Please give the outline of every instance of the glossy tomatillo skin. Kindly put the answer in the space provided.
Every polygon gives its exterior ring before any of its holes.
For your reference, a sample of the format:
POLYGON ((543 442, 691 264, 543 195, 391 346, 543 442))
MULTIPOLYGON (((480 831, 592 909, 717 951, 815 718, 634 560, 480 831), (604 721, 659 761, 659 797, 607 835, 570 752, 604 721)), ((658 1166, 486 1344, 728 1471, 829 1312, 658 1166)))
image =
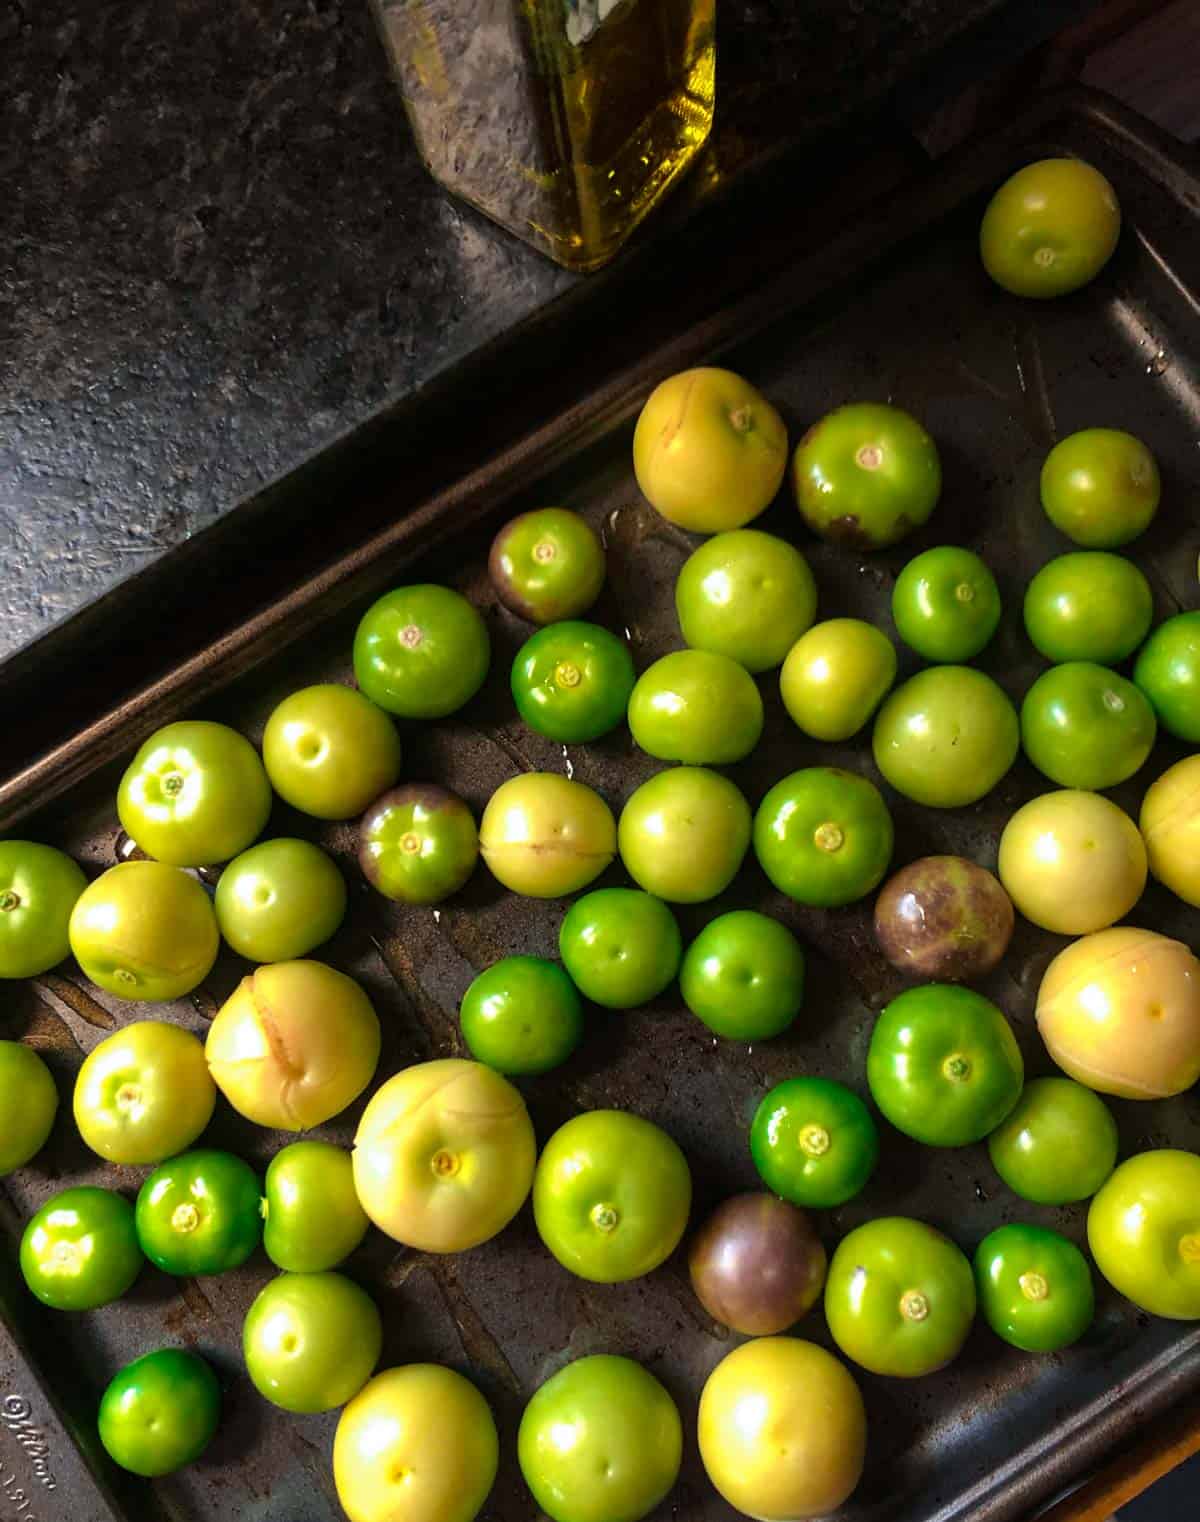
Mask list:
POLYGON ((1016 713, 1003 690, 987 675, 971 667, 944 665, 921 670, 889 695, 877 713, 872 736, 874 759, 885 780, 903 795, 924 806, 938 808, 962 807, 982 799, 1003 777, 1016 759, 1019 743, 1019 727, 1016 713))
POLYGON ((986 270, 1001 287, 1020 297, 1046 299, 1068 294, 1091 281, 1105 265, 1116 247, 1121 225, 1120 209, 1112 185, 1100 172, 1082 160, 1062 157, 1041 160, 1024 166, 1003 183, 989 202, 980 228, 980 252, 986 270))
POLYGON ((1069 1076, 1098 1091, 1130 1099, 1159 1099, 1183 1092, 1200 1079, 1200 962, 1185 945, 1153 931, 1118 926, 1075 941, 1050 962, 1038 992, 1037 1023, 1051 1057, 1069 1076))
POLYGON ((971 1266, 959 1248, 941 1232, 922 1222, 900 1216, 871 1220, 844 1236, 833 1256, 826 1285, 824 1309, 832 1336, 844 1353, 875 1374, 911 1378, 938 1371, 956 1358, 966 1339, 976 1310, 976 1292, 971 1266))
POLYGON ((1147 852, 1134 822, 1118 807, 1100 794, 1073 789, 1044 794, 1023 806, 1009 820, 1000 839, 998 871, 1018 910, 1033 923, 1058 934, 1085 935, 1105 928, 1127 915, 1140 898, 1147 876, 1147 852))
POLYGON ((469 701, 482 685, 490 665, 490 642, 486 626, 477 610, 462 595, 442 585, 420 584, 397 588, 377 600, 365 613, 356 631, 353 655, 356 682, 366 697, 386 711, 407 719, 433 719, 448 716, 469 701))
POLYGON ((866 1453, 866 1414, 857 1384, 842 1362, 824 1349, 795 1337, 753 1339, 728 1354, 711 1373, 701 1394, 698 1418, 699 1453, 709 1478, 731 1507, 763 1522, 799 1522, 833 1513, 852 1493, 860 1480, 866 1453))
POLYGON ((125 861, 107 870, 83 891, 72 911, 69 930, 71 949, 84 973, 104 990, 126 1000, 163 1002, 183 996, 201 983, 213 966, 219 945, 219 931, 213 907, 202 885, 187 873, 158 861, 125 861))
POLYGON ((400 740, 391 716, 352 687, 329 683, 302 688, 282 700, 269 716, 263 738, 264 763, 273 788, 289 804, 307 814, 324 819, 346 819, 355 817, 399 778, 402 757, 400 740))
POLYGON ((566 509, 553 507, 526 512, 508 521, 495 536, 489 555, 489 577, 500 601, 514 614, 541 626, 578 617, 589 609, 601 592, 605 576, 605 554, 599 537, 583 517, 566 509))
POLYGON ((33 977, 59 964, 70 952, 68 927, 73 908, 88 884, 84 873, 72 859, 56 849, 35 842, 19 840, 0 840, 0 979, 33 977))
POLYGON ((215 1106, 216 1088, 205 1064, 204 1047, 196 1035, 176 1025, 158 1021, 141 1021, 122 1027, 93 1048, 77 1074, 73 1098, 74 1118, 83 1141, 102 1157, 116 1164, 154 1164, 188 1147, 207 1126, 215 1106))
POLYGON ((118 814, 124 831, 153 859, 178 867, 199 866, 226 861, 243 851, 259 836, 267 821, 273 796, 264 766, 253 746, 240 733, 222 724, 190 720, 169 725, 152 735, 141 747, 120 781, 117 797, 118 814))
POLYGON ((792 461, 792 477, 798 508, 808 525, 822 537, 863 550, 880 549, 900 541, 928 519, 940 495, 942 475, 936 444, 916 419, 898 407, 878 403, 851 403, 833 410, 813 425, 799 442, 792 461))
POLYGON ((628 716, 631 733, 638 746, 656 758, 694 765, 721 765, 740 761, 753 750, 762 735, 763 705, 757 686, 745 668, 726 656, 700 650, 673 651, 652 664, 637 681, 629 700, 628 716))
POLYGON ((789 715, 802 732, 817 740, 838 741, 849 739, 866 724, 896 680, 897 656, 893 644, 881 630, 861 620, 840 617, 815 624, 789 648, 780 675, 780 696, 789 715))
POLYGON ((618 841, 622 862, 640 888, 670 902, 698 903, 725 891, 739 869, 750 841, 751 825, 749 806, 737 786, 725 776, 705 768, 678 766, 660 772, 638 787, 625 803, 618 825, 618 841))
POLYGON ((504 1228, 524 1203, 532 1183, 536 1150, 533 1128, 521 1094, 504 1077, 479 1063, 456 1059, 443 1059, 408 1067, 385 1082, 369 1102, 356 1133, 353 1158, 355 1186, 362 1206, 375 1225, 395 1240, 419 1250, 438 1253, 460 1252, 488 1240, 504 1228))
POLYGON ((1142 1153, 1122 1163, 1092 1200, 1087 1221, 1088 1243, 1098 1268, 1112 1286, 1150 1314, 1178 1320, 1200 1320, 1200 1157, 1191 1152, 1165 1149, 1142 1153))
POLYGON ((668 1495, 678 1476, 682 1455, 682 1423, 672 1397, 650 1372, 629 1358, 601 1354, 574 1360, 543 1383, 526 1406, 518 1433, 518 1455, 522 1473, 538 1507, 555 1522, 640 1522, 668 1495))
POLYGON ((741 529, 716 535, 695 549, 681 569, 675 587, 675 605, 684 639, 690 647, 725 655, 755 674, 777 666, 814 620, 817 604, 817 585, 802 553, 786 540, 754 529, 741 529))
POLYGON ((495 1421, 487 1402, 472 1383, 452 1369, 434 1364, 408 1364, 378 1373, 345 1408, 339 1420, 333 1443, 333 1475, 339 1501, 350 1522, 472 1522, 482 1509, 495 1480, 499 1456, 499 1441, 495 1421))
POLYGON ((1175 764, 1153 782, 1144 796, 1138 824, 1146 846, 1150 873, 1186 903, 1200 908, 1200 755, 1193 755, 1175 764))
POLYGON ((875 903, 874 929, 880 948, 891 964, 911 978, 944 982, 974 982, 998 966, 1011 940, 1014 924, 1013 902, 993 874, 968 859, 951 856, 930 856, 910 863, 887 880, 875 903))
POLYGON ((1100 1188, 1115 1166, 1118 1149, 1118 1128, 1110 1110, 1093 1090, 1065 1077, 1049 1077, 1029 1080, 1013 1110, 987 1140, 990 1159, 1001 1179, 1020 1197, 1043 1205, 1065 1205, 1090 1197, 1100 1188))
POLYGON ((411 783, 398 785, 376 799, 364 816, 359 829, 359 862, 367 881, 388 899, 413 904, 435 904, 449 897, 466 885, 479 856, 478 831, 471 810, 458 795, 434 783, 411 783))
POLYGON ((5 1115, 4 1128, 0 1136, 0 1178, 29 1163, 37 1155, 48 1140, 58 1108, 58 1091, 51 1073, 42 1059, 31 1047, 14 1041, 0 1040, 0 1111, 5 1115))
POLYGON ((802 1210, 764 1191, 733 1196, 716 1208, 693 1237, 688 1254, 689 1276, 698 1299, 712 1318, 747 1336, 763 1336, 785 1331, 806 1314, 819 1297, 825 1281, 827 1257, 816 1231, 802 1210))
POLYGON ((1085 549, 1117 549, 1140 535, 1148 527, 1158 508, 1161 489, 1158 467, 1149 449, 1134 436, 1116 429, 1093 428, 1070 434, 1051 449, 1043 465, 1040 482, 1041 500, 1048 517, 1063 534, 1085 549))
POLYGON ((533 1191, 534 1220, 545 1245, 565 1268, 582 1278, 598 1283, 625 1282, 653 1271, 674 1251, 685 1229, 691 1202, 691 1176, 685 1157, 671 1137, 648 1120, 621 1110, 586 1111, 561 1126, 547 1143, 538 1162, 533 1191))

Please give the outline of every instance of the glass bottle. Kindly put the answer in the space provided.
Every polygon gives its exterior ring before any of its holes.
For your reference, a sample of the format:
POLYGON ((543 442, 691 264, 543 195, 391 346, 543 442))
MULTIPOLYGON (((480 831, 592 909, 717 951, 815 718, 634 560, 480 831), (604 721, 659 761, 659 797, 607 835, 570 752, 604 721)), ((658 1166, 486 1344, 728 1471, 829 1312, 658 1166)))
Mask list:
POLYGON ((422 157, 432 174, 449 189, 568 268, 585 271, 604 264, 690 163, 710 132, 714 98, 714 0, 372 0, 422 157))

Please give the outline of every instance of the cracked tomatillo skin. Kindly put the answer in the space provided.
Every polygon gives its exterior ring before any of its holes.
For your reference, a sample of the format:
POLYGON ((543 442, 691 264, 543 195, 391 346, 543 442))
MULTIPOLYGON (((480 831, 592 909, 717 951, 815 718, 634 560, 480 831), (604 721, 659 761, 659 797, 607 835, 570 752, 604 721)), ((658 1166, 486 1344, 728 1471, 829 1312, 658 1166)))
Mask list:
POLYGON ((342 1411, 333 1443, 333 1473, 338 1499, 351 1522, 474 1522, 495 1481, 500 1453, 496 1424, 488 1404, 473 1384, 454 1370, 436 1364, 409 1364, 378 1373, 342 1411))
POLYGON ((518 1435, 518 1460, 537 1507, 555 1522, 640 1522, 669 1494, 678 1476, 682 1457, 682 1424, 674 1400, 658 1380, 631 1358, 602 1354, 580 1358, 566 1365, 539 1387, 525 1408, 518 1435))
POLYGON ((821 537, 863 550, 880 549, 900 541, 929 518, 941 492, 941 465, 935 442, 915 418, 895 406, 872 403, 854 403, 837 408, 816 422, 801 439, 792 458, 792 479, 799 511, 809 526, 821 537))
POLYGON ((133 1208, 123 1197, 110 1190, 86 1186, 61 1191, 46 1202, 28 1221, 20 1243, 20 1267, 28 1288, 43 1303, 57 1310, 88 1311, 118 1299, 131 1287, 145 1261, 137 1238, 133 1208))
POLYGON ((701 1393, 698 1417, 699 1452, 710 1481, 732 1507, 763 1522, 798 1522, 831 1514, 851 1495, 861 1476, 866 1452, 866 1417, 861 1393, 852 1375, 835 1356, 815 1344, 793 1337, 756 1338, 730 1352, 711 1373, 701 1393))
POLYGON ((831 1261, 824 1299, 826 1319, 835 1342, 847 1356, 874 1373, 896 1377, 918 1377, 942 1369, 956 1357, 965 1342, 976 1311, 976 1289, 970 1262, 952 1241, 927 1223, 904 1217, 886 1217, 867 1222, 842 1238, 831 1261))
POLYGON ((764 871, 776 888, 798 902, 819 907, 836 907, 856 901, 872 891, 882 879, 892 856, 894 832, 890 814, 880 792, 868 779, 838 768, 812 767, 793 772, 770 788, 755 816, 753 834, 755 853, 764 871))
POLYGON ((186 872, 158 861, 126 861, 107 870, 84 890, 73 908, 69 926, 70 947, 85 975, 107 992, 131 1001, 165 1002, 191 992, 210 972, 219 946, 219 930, 211 901, 201 884, 186 872))
POLYGON ((637 482, 647 500, 669 521, 692 532, 709 534, 738 529, 764 511, 780 487, 787 464, 787 428, 775 408, 751 384, 729 370, 704 366, 679 373, 658 384, 643 408, 634 432, 633 455, 637 482))
POLYGON ((25 840, 0 840, 0 979, 33 977, 55 966, 67 956, 70 949, 68 927, 73 907, 87 886, 87 877, 70 857, 52 847, 25 840))
POLYGON ((1186 945, 1152 931, 1117 926, 1074 941, 1050 963, 1039 989, 1036 1013, 1037 1025, 1051 1057, 1069 1076, 1094 1090, 1130 1099, 1158 1099, 1184 1092, 1200 1078, 1200 963, 1186 945))
POLYGON ((243 1160, 228 1152, 212 1149, 197 1149, 172 1158, 158 1167, 143 1183, 136 1201, 137 1238, 147 1257, 164 1273, 188 1277, 223 1273, 242 1265, 255 1249, 261 1239, 260 1184, 257 1175, 243 1160))
POLYGON ((668 1134, 642 1117, 619 1110, 597 1110, 578 1115, 559 1128, 548 1141, 538 1162, 533 1189, 534 1216, 538 1231, 549 1251, 569 1271, 592 1282, 613 1283, 638 1278, 659 1266, 675 1249, 686 1227, 692 1194, 690 1171, 683 1153, 668 1134))
POLYGON ((900 1131, 929 1146, 959 1147, 981 1140, 1005 1119, 1020 1097, 1024 1073, 1023 1060, 1012 1029, 1001 1011, 983 996, 957 985, 936 983, 906 990, 886 1006, 876 1022, 867 1055, 867 1076, 871 1094, 884 1116, 900 1131))
POLYGON ((942 982, 971 982, 983 977, 1001 962, 1015 928, 1012 900, 993 874, 968 859, 952 856, 931 856, 918 859, 894 874, 884 885, 875 904, 874 929, 881 950, 891 964, 912 978, 942 982))
POLYGON ((707 1312, 717 1321, 746 1336, 776 1335, 796 1323, 815 1304, 824 1285, 827 1265, 826 1252, 809 1218, 799 1209, 767 1191, 736 1195, 717 1206, 692 1239, 688 1254, 688 1267, 693 1290, 707 1312))
POLYGON ((563 508, 545 508, 521 514, 503 526, 494 538, 489 555, 489 576, 499 601, 518 616, 541 626, 578 617, 593 605, 603 586, 606 566, 604 548, 597 534, 582 516, 563 508))
POLYGON ((227 861, 247 848, 264 829, 271 809, 272 792, 264 766, 255 748, 237 731, 223 724, 192 720, 171 724, 156 732, 140 748, 120 781, 117 796, 118 817, 127 834, 151 858, 177 867, 200 866, 227 861))
POLYGON ((373 1223, 393 1239, 419 1250, 437 1253, 461 1252, 489 1240, 504 1228, 525 1202, 533 1178, 536 1146, 531 1122, 520 1092, 500 1074, 479 1063, 458 1059, 444 1059, 415 1065, 393 1076, 377 1091, 366 1108, 355 1137, 353 1157, 354 1182, 360 1202, 373 1223))
POLYGON ((1186 903, 1200 908, 1200 755, 1193 755, 1173 765, 1152 783, 1144 796, 1139 817, 1139 826, 1146 845, 1149 869, 1153 876, 1186 903))
POLYGON ((1121 1164, 1092 1200, 1087 1219, 1088 1244, 1100 1272, 1113 1287, 1149 1313, 1177 1320, 1200 1320, 1200 1156, 1168 1148, 1141 1153, 1121 1164))
POLYGON ((608 866, 616 852, 616 826, 610 809, 600 795, 585 785, 554 773, 532 772, 509 779, 496 790, 486 806, 480 826, 480 850, 489 869, 504 886, 527 896, 541 898, 561 897, 585 887, 608 866))
POLYGON ((74 1120, 83 1140, 91 1149, 109 1161, 120 1164, 155 1164, 189 1146, 207 1126, 215 1105, 216 1088, 206 1066, 203 1045, 196 1035, 172 1023, 142 1020, 122 1028, 101 1042, 86 1058, 77 1075, 73 1097, 74 1120))
POLYGON ((386 897, 401 902, 426 905, 441 902, 463 887, 473 872, 479 853, 478 829, 468 805, 452 791, 433 783, 409 783, 393 788, 376 800, 364 815, 359 832, 359 863, 368 882, 386 897))
POLYGON ((341 1112, 369 1084, 378 1062, 381 1038, 378 1019, 366 994, 354 980, 321 962, 298 960, 262 966, 243 980, 215 1017, 204 1048, 209 1071, 228 1101, 241 1114, 260 1125, 295 1132, 321 1124, 341 1112))

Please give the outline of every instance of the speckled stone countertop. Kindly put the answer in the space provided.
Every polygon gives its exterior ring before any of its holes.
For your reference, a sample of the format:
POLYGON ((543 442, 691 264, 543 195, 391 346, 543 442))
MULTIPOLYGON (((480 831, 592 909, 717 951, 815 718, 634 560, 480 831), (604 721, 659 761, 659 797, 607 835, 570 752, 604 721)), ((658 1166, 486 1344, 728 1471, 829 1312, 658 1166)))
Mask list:
MULTIPOLYGON (((565 293, 577 280, 443 194, 421 168, 365 0, 92 0, 0 0, 0 548, 0 659, 141 567, 388 402, 402 398, 565 293)), ((781 141, 808 140, 847 121, 958 39, 958 73, 971 27, 993 24, 1003 0, 720 0, 719 117, 707 164, 729 179, 761 162, 781 141)), ((700 196, 704 173, 682 198, 700 196)))

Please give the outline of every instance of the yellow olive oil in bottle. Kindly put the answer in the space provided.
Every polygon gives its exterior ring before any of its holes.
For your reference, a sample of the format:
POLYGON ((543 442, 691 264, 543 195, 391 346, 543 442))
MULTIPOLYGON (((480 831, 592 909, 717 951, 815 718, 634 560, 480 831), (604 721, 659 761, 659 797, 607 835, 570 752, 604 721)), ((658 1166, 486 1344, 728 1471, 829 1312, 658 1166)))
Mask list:
POLYGON ((603 265, 691 162, 711 129, 714 97, 714 0, 373 0, 422 159, 447 188, 565 266, 584 271, 603 265))

